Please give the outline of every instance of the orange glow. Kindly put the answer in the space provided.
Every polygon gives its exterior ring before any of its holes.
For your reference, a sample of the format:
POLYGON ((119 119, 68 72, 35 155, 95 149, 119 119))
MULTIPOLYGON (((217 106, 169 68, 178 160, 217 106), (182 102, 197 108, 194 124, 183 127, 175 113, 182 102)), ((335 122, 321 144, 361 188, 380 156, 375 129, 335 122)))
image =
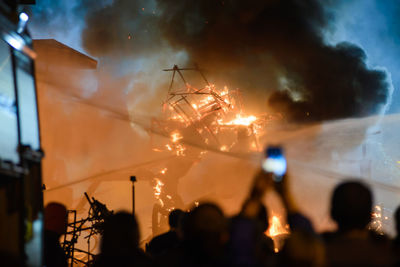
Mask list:
POLYGON ((175 131, 171 133, 171 140, 174 144, 175 143, 182 139, 183 138, 181 134, 177 131, 175 131))
POLYGON ((283 225, 279 217, 274 215, 270 220, 270 228, 265 231, 265 235, 269 236, 273 241, 274 243, 274 253, 278 253, 282 246, 281 240, 281 236, 290 234, 289 228, 289 224, 283 225))
POLYGON ((186 149, 183 145, 179 144, 177 145, 176 145, 175 149, 177 157, 178 156, 184 156, 185 154, 184 152, 186 149))
POLYGON ((375 205, 371 214, 371 221, 369 225, 369 228, 374 230, 381 234, 383 234, 383 225, 388 218, 387 216, 383 216, 383 208, 379 205, 375 205))
POLYGON ((162 187, 164 186, 164 183, 162 182, 157 178, 155 178, 155 182, 156 182, 155 186, 153 187, 154 191, 154 195, 155 195, 158 200, 160 196, 162 191, 162 187))
POLYGON ((239 125, 248 126, 250 125, 257 120, 257 117, 253 115, 248 116, 243 118, 241 114, 237 114, 235 119, 232 120, 228 122, 221 122, 222 125, 239 125))
POLYGON ((225 152, 228 151, 228 147, 225 145, 224 145, 220 147, 220 150, 225 152))
POLYGON ((288 226, 289 225, 283 226, 282 223, 278 217, 274 215, 270 221, 270 226, 268 230, 266 231, 266 235, 267 235, 272 238, 279 235, 283 234, 287 234, 289 233, 288 226))

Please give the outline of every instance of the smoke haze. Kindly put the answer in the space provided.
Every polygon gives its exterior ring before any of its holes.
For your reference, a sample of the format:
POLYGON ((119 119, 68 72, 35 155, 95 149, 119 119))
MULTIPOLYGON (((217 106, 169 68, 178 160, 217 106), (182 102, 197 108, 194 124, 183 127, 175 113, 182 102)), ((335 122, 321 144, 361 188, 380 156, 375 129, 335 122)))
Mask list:
MULTIPOLYGON (((88 101, 103 102, 119 109, 134 111, 158 112, 166 94, 170 75, 161 71, 173 65, 190 66, 195 63, 206 70, 206 76, 218 86, 226 85, 230 88, 240 88, 244 95, 246 108, 258 111, 280 112, 290 121, 319 121, 380 113, 390 98, 391 91, 389 76, 384 70, 368 68, 366 53, 359 46, 350 43, 328 44, 324 42, 324 34, 335 30, 336 21, 329 8, 335 8, 334 1, 326 1, 308 0, 221 1, 213 0, 194 0, 104 1, 82 0, 61 1, 37 0, 38 6, 49 6, 38 13, 34 38, 47 31, 64 41, 68 35, 83 50, 99 60, 97 72, 98 82, 97 89, 83 92, 88 101), (61 12, 55 12, 54 4, 61 12)), ((87 106, 72 105, 67 101, 55 101, 52 96, 44 100, 48 105, 47 116, 55 114, 52 119, 44 117, 42 131, 47 133, 45 150, 48 156, 45 168, 45 178, 51 187, 50 179, 58 179, 53 185, 62 187, 70 181, 115 169, 154 158, 148 139, 131 130, 128 124, 107 117, 100 111, 87 106)), ((332 170, 346 170, 355 175, 364 176, 366 172, 361 172, 359 162, 367 162, 358 146, 365 140, 364 130, 375 122, 361 123, 354 131, 354 120, 343 124, 335 123, 308 128, 303 132, 287 131, 292 137, 286 144, 281 132, 274 134, 277 142, 287 145, 288 162, 306 160, 308 165, 302 169, 296 167, 297 175, 305 179, 295 179, 298 198, 306 202, 304 206, 318 214, 312 218, 326 217, 321 208, 312 208, 316 205, 327 207, 328 198, 326 180, 321 179, 325 174, 315 173, 311 176, 310 166, 315 165, 332 170), (347 152, 355 148, 357 157, 347 152), (323 205, 314 201, 324 197, 323 205), (344 158, 348 153, 350 159, 344 158)), ((204 193, 223 198, 225 209, 231 211, 238 207, 245 196, 253 171, 248 161, 211 153, 180 180, 179 190, 186 203, 204 195, 204 193)), ((102 199, 113 207, 126 207, 129 203, 129 175, 136 174, 141 179, 137 166, 119 173, 112 173, 105 178, 74 185, 70 198, 74 200, 81 198, 84 191, 110 197, 102 199), (122 179, 123 185, 117 185, 116 179, 122 179)), ((139 217, 149 221, 153 197, 152 186, 145 180, 138 182, 139 217)), ((373 176, 377 176, 386 166, 387 158, 382 158, 373 176)), ((46 199, 59 198, 59 189, 47 192, 46 199)), ((378 158, 385 151, 379 147, 371 155, 378 158)), ((389 158, 391 163, 398 155, 394 152, 389 158)), ((394 131, 388 122, 386 129, 394 131)), ((380 139, 371 145, 373 149, 380 139)), ((328 187, 334 187, 335 179, 328 187)), ((394 148, 390 142, 386 147, 394 148)))
MULTIPOLYGON (((334 18, 331 12, 317 0, 300 1, 296 0, 275 1, 217 1, 213 0, 197 1, 184 0, 178 1, 129 1, 115 0, 110 4, 86 14, 86 26, 83 31, 82 39, 83 48, 96 57, 144 59, 140 65, 143 69, 148 70, 147 65, 151 62, 161 63, 159 69, 171 66, 177 62, 161 59, 168 50, 172 54, 184 51, 188 55, 181 62, 187 65, 198 63, 218 86, 227 85, 231 88, 238 87, 243 91, 246 100, 262 110, 270 109, 284 114, 287 119, 298 121, 310 120, 317 121, 351 117, 363 117, 381 112, 390 97, 391 85, 386 72, 378 69, 369 69, 366 64, 367 56, 361 48, 353 44, 344 42, 336 45, 327 45, 324 41, 324 33, 334 30, 334 18)), ((156 84, 152 91, 161 90, 156 84)), ((152 69, 151 73, 156 73, 160 70, 152 69)))

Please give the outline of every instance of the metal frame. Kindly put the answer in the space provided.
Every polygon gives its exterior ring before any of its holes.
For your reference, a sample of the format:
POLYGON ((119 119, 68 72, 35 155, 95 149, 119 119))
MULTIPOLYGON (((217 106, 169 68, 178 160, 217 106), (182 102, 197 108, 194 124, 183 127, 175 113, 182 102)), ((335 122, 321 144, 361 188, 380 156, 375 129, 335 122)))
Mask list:
POLYGON ((72 267, 78 263, 83 264, 90 267, 95 255, 90 252, 91 248, 90 246, 92 237, 102 233, 102 225, 107 218, 113 214, 113 211, 108 210, 106 206, 94 198, 93 196, 91 200, 86 191, 84 194, 90 206, 87 217, 79 220, 77 220, 76 215, 76 210, 69 210, 68 213, 72 213, 74 217, 72 222, 67 225, 69 229, 64 236, 64 239, 62 245, 67 254, 67 257, 69 261, 69 266, 72 267), (75 245, 78 241, 79 237, 82 236, 82 232, 86 231, 90 231, 88 235, 84 236, 84 239, 87 239, 87 250, 84 250, 76 248, 75 245), (75 256, 75 252, 79 252, 83 253, 87 255, 87 261, 80 260, 75 256))

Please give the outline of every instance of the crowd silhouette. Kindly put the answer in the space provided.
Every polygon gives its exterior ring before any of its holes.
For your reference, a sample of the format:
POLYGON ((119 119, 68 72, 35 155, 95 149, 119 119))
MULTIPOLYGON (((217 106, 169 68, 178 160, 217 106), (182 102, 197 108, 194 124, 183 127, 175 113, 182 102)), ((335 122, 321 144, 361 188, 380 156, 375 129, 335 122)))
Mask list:
MULTIPOLYGON (((271 173, 259 170, 238 215, 227 217, 219 206, 212 202, 202 203, 186 211, 178 209, 172 210, 169 215, 170 231, 155 237, 143 247, 139 247, 140 231, 135 215, 122 211, 115 213, 105 221, 101 242, 101 249, 94 261, 94 266, 165 266, 169 267, 214 266, 353 266, 400 266, 400 206, 394 214, 396 224, 397 236, 392 239, 387 234, 375 232, 370 226, 373 202, 373 196, 369 186, 355 178, 346 178, 333 189, 330 206, 330 215, 337 225, 337 230, 330 232, 316 233, 310 219, 299 211, 288 189, 288 181, 290 177, 287 173, 282 182, 275 182, 271 173), (268 211, 262 200, 267 190, 274 190, 280 197, 286 210, 286 219, 291 233, 283 236, 282 247, 276 252, 273 240, 265 234, 269 226, 268 211)), ((51 202, 46 208, 47 224, 53 227, 53 237, 60 237, 64 220, 59 220, 55 223, 54 216, 63 218, 66 208, 51 202)), ((65 266, 65 259, 59 254, 59 247, 53 239, 45 247, 45 255, 53 261, 56 254, 60 263, 55 265, 49 264, 45 266, 65 266)))

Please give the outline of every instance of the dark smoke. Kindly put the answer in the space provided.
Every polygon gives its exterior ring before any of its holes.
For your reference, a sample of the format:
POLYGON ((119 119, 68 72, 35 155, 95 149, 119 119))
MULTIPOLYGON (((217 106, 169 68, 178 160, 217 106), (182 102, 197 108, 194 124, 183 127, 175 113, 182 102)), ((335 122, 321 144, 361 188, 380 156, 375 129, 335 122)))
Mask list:
POLYGON ((98 57, 107 56, 117 57, 117 58, 141 56, 157 51, 161 47, 162 41, 161 35, 156 26, 157 20, 155 9, 149 1, 139 0, 132 1, 126 0, 114 0, 112 4, 96 10, 87 14, 86 19, 87 25, 83 32, 82 40, 85 48, 93 55, 98 57))
POLYGON ((219 0, 203 0, 199 1, 185 0, 129 1, 115 0, 112 5, 105 7, 87 15, 87 27, 84 32, 83 43, 88 51, 97 56, 105 56, 125 54, 131 56, 151 54, 164 46, 166 41, 174 49, 187 51, 189 58, 188 65, 195 62, 207 70, 209 75, 218 83, 241 88, 247 98, 260 105, 281 113, 289 120, 300 121, 306 120, 316 121, 350 117, 360 117, 379 113, 390 97, 390 85, 385 71, 369 69, 366 63, 366 55, 362 49, 350 43, 341 43, 334 46, 327 45, 324 41, 324 32, 334 30, 334 19, 328 8, 334 7, 334 1, 325 1, 311 0, 261 0, 257 1, 219 0), (132 42, 127 41, 128 33, 134 37, 132 42))

